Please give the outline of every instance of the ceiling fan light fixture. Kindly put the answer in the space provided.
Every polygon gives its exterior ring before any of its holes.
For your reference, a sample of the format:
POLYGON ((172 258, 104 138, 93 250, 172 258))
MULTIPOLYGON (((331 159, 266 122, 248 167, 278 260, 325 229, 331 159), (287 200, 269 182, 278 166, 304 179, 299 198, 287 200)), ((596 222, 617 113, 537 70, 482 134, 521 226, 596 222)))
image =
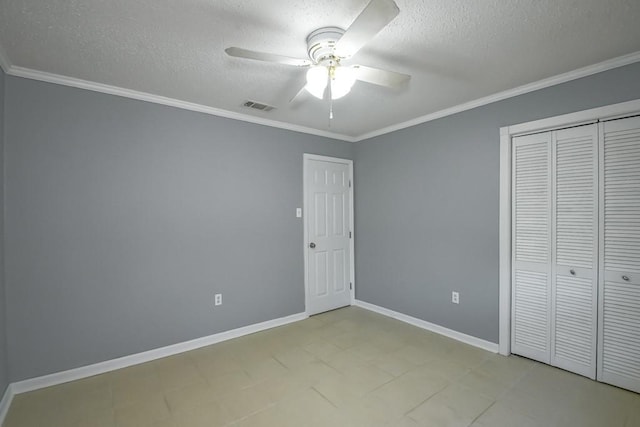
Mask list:
POLYGON ((350 92, 356 80, 355 71, 350 67, 333 67, 331 74, 331 95, 333 100, 341 98, 350 92))
POLYGON ((315 97, 319 99, 323 99, 325 90, 327 85, 328 77, 328 68, 323 66, 315 66, 310 68, 307 72, 306 77, 307 83, 305 87, 307 91, 315 97))

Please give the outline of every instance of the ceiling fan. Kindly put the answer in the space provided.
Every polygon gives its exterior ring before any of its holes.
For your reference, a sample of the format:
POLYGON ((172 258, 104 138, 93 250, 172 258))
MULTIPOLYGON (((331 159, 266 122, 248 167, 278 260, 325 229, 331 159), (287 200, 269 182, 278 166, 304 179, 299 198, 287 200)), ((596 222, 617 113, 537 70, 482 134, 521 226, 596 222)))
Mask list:
POLYGON ((356 80, 387 87, 397 87, 409 80, 410 76, 405 74, 361 65, 343 65, 342 61, 350 58, 398 15, 399 9, 393 0, 371 0, 346 31, 338 27, 322 27, 310 33, 307 37, 307 51, 309 59, 300 59, 274 54, 254 51, 236 47, 230 47, 224 50, 229 56, 277 63, 292 66, 307 68, 306 85, 290 100, 292 101, 305 90, 319 99, 338 99, 349 93, 356 80))

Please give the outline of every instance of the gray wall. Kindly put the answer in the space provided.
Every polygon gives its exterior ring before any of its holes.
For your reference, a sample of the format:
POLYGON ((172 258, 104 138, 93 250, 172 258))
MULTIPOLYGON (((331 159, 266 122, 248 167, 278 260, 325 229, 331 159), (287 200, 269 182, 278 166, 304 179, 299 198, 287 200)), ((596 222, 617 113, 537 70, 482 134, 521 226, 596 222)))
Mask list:
MULTIPOLYGON (((294 216, 295 208, 302 206, 302 154, 306 152, 356 159, 356 265, 358 298, 494 342, 498 336, 498 241, 499 127, 640 97, 640 63, 485 106, 354 145, 51 84, 3 76, 4 115, 6 228, 5 281, 9 379, 13 381, 73 368, 304 311, 302 221, 294 216), (212 308, 213 293, 224 293, 224 306, 212 308), (450 305, 450 292, 461 291, 461 305, 450 305)), ((6 362, 0 361, 0 386, 5 384, 6 362)), ((0 335, 0 356, 7 349, 0 335)))
POLYGON ((6 118, 6 272, 10 377, 14 381, 90 364, 304 311, 302 220, 295 218, 295 207, 302 207, 302 161, 304 152, 351 158, 351 144, 107 95, 8 76, 6 118), (224 304, 214 309, 213 298, 215 292, 223 293, 224 304))
POLYGON ((523 95, 358 143, 355 150, 356 280, 356 298, 493 342, 498 343, 498 322, 499 134, 499 127, 640 98, 640 63, 631 65, 523 95), (460 291, 460 305, 451 304, 451 290, 460 291))
POLYGON ((4 271, 4 195, 4 143, 5 117, 4 113, 5 97, 5 73, 0 69, 0 400, 4 394, 8 383, 7 345, 6 336, 6 311, 5 294, 4 271))

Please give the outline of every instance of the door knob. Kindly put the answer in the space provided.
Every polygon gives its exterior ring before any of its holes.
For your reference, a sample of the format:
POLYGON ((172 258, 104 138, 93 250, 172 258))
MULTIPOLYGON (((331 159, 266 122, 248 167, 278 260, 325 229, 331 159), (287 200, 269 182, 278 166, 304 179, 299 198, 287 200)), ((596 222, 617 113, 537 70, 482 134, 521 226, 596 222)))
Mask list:
POLYGON ((309 245, 309 247, 313 249, 314 248, 316 247, 316 244, 313 242, 312 241, 309 245))
POLYGON ((571 275, 575 275, 576 273, 574 269, 571 269, 570 272, 571 275))

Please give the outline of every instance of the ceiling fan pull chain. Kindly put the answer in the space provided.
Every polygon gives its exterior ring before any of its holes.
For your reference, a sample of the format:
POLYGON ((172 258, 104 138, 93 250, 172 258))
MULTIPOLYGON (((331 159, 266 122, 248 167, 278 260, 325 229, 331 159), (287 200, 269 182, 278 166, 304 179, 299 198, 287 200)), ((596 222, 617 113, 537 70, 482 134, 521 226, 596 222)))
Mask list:
POLYGON ((329 129, 331 126, 331 121, 333 118, 333 98, 331 81, 333 76, 332 77, 333 71, 333 67, 329 67, 328 80, 328 94, 330 104, 329 115, 329 129))

